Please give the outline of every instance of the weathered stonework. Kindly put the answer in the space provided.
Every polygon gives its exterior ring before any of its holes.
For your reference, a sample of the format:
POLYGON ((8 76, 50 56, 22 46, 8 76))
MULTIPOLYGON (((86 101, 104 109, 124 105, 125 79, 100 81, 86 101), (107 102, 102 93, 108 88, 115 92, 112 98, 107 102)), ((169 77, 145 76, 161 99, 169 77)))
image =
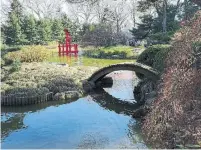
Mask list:
POLYGON ((143 74, 145 77, 153 81, 157 81, 159 78, 159 73, 157 71, 150 67, 146 65, 138 63, 119 63, 121 64, 116 64, 105 67, 97 71, 91 75, 88 79, 83 82, 83 89, 87 92, 89 92, 94 89, 93 88, 97 87, 98 84, 95 83, 98 83, 100 81, 108 74, 115 71, 124 70, 135 71, 135 72, 143 74))

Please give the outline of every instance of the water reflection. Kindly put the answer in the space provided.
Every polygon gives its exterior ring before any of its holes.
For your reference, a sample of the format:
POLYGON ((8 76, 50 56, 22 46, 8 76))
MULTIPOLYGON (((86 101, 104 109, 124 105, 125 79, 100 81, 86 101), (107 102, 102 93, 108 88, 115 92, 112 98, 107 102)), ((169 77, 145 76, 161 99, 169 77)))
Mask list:
POLYGON ((108 93, 103 89, 99 88, 100 89, 95 89, 93 93, 90 93, 90 96, 93 98, 91 99, 100 105, 100 106, 104 108, 115 112, 119 114, 133 115, 132 114, 133 110, 134 110, 139 107, 139 105, 135 103, 131 103, 127 101, 120 100, 116 98, 108 93))
POLYGON ((56 62, 62 64, 68 64, 69 66, 82 65, 82 61, 81 60, 82 58, 80 52, 77 54, 78 53, 74 54, 69 53, 69 54, 64 53, 60 55, 57 54, 59 53, 52 52, 51 61, 52 62, 56 62))
MULTIPOLYGON (((77 100, 65 101, 57 101, 21 107, 2 107, 2 140, 2 148, 16 148, 20 149, 35 148, 105 148, 147 148, 141 137, 140 126, 137 120, 134 119, 130 116, 135 108, 138 107, 133 101, 131 96, 123 100, 110 89, 96 89, 93 93, 83 98, 77 100)), ((117 82, 117 85, 121 85, 122 89, 121 92, 124 93, 131 88, 127 83, 121 84, 117 82)), ((111 88, 117 88, 116 86, 111 88)), ((118 82, 118 80, 114 81, 118 82)))
POLYGON ((2 115, 4 117, 2 122, 1 123, 1 136, 2 140, 6 137, 12 132, 16 130, 21 129, 25 127, 23 123, 23 121, 25 114, 21 114, 9 113, 9 115, 5 113, 2 112, 1 116, 2 115))
POLYGON ((32 105, 28 105, 23 107, 15 106, 11 106, 5 107, 7 106, 1 107, 1 139, 3 140, 11 133, 17 131, 26 127, 23 123, 24 117, 29 113, 39 112, 51 106, 55 106, 56 107, 63 104, 68 103, 70 103, 76 100, 71 100, 67 101, 54 101, 38 104, 32 105))

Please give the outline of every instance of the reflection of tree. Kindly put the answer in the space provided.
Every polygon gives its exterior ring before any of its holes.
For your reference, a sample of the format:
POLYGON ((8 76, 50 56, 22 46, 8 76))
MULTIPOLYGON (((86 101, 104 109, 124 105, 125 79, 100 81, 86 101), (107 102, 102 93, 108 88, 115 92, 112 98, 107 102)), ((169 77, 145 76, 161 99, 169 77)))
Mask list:
POLYGON ((64 104, 73 102, 77 100, 78 99, 70 99, 66 101, 65 100, 63 101, 48 101, 44 103, 34 104, 35 105, 30 105, 19 107, 11 106, 7 107, 3 107, 1 108, 1 112, 10 113, 25 113, 30 111, 33 112, 39 111, 46 108, 50 106, 58 106, 64 104))
POLYGON ((25 114, 17 114, 11 117, 7 120, 5 122, 1 122, 1 129, 2 139, 5 139, 9 134, 15 130, 18 130, 23 128, 24 126, 23 121, 25 114))
POLYGON ((4 139, 11 133, 17 130, 23 129, 25 127, 23 123, 23 120, 26 114, 26 113, 31 111, 31 113, 42 110, 50 106, 58 106, 63 104, 70 103, 76 101, 76 99, 71 99, 73 100, 63 101, 51 101, 44 103, 32 105, 29 105, 21 107, 3 107, 1 108, 2 116, 11 115, 13 114, 11 113, 16 113, 15 115, 11 116, 8 120, 4 121, 1 121, 1 129, 2 139, 4 139))
POLYGON ((137 104, 131 103, 126 101, 122 101, 114 97, 106 92, 105 91, 104 89, 95 89, 94 92, 90 93, 90 95, 96 103, 97 102, 100 106, 115 112, 119 114, 122 114, 131 115, 133 111, 134 110, 140 106, 137 104))
POLYGON ((132 120, 130 120, 128 126, 128 132, 129 130, 128 135, 129 138, 130 136, 130 140, 131 139, 133 143, 140 143, 144 144, 143 138, 141 132, 141 128, 140 121, 132 120))

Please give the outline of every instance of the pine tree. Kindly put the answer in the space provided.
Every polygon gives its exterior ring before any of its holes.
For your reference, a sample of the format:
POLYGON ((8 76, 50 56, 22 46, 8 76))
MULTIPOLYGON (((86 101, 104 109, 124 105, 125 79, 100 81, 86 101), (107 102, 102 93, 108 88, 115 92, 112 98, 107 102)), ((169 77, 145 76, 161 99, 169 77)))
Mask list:
POLYGON ((29 15, 31 16, 27 16, 24 18, 23 25, 23 29, 26 36, 26 38, 28 42, 28 44, 37 44, 37 39, 38 39, 36 24, 36 20, 33 15, 29 15))
POLYGON ((61 20, 59 19, 54 19, 52 22, 52 29, 51 27, 52 33, 52 40, 62 41, 64 38, 64 28, 61 20))
POLYGON ((64 28, 65 28, 66 30, 67 28, 70 33, 72 37, 73 42, 74 41, 79 41, 77 40, 81 37, 79 37, 80 28, 79 24, 75 23, 77 22, 72 22, 67 16, 66 14, 63 14, 61 18, 62 23, 64 28))
POLYGON ((43 20, 39 20, 37 25, 38 27, 37 31, 38 37, 38 44, 46 44, 50 41, 51 41, 52 30, 51 29, 51 24, 50 20, 46 19, 41 19, 43 20))
POLYGON ((137 24, 138 26, 137 28, 133 28, 132 30, 129 31, 132 33, 136 40, 141 40, 145 38, 151 33, 152 33, 153 29, 153 24, 154 20, 152 15, 145 15, 140 17, 141 21, 141 23, 137 24))
POLYGON ((11 45, 16 45, 23 44, 25 40, 25 37, 21 29, 23 14, 22 10, 22 6, 18 0, 13 0, 11 4, 11 10, 9 14, 8 15, 8 19, 7 24, 5 28, 6 40, 6 44, 11 45))

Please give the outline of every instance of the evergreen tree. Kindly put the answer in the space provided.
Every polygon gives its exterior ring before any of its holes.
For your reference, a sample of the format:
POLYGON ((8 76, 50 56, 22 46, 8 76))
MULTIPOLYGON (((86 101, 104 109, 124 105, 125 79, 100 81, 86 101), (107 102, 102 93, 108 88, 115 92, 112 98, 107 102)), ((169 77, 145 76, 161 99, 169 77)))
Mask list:
POLYGON ((72 22, 68 17, 66 14, 63 14, 61 18, 62 23, 64 28, 65 28, 66 30, 67 28, 70 33, 72 37, 73 42, 74 41, 79 41, 77 40, 81 38, 79 36, 80 28, 79 24, 75 23, 77 22, 72 22))
POLYGON ((184 10, 181 16, 180 17, 184 19, 182 20, 190 20, 193 16, 195 13, 196 12, 201 8, 200 6, 195 4, 195 3, 192 2, 192 0, 184 0, 184 10))
POLYGON ((51 29, 51 21, 47 19, 41 19, 43 20, 39 20, 37 25, 38 27, 37 31, 38 37, 38 44, 46 44, 50 41, 51 41, 52 30, 51 29))
POLYGON ((136 25, 139 27, 135 28, 134 28, 131 30, 129 31, 132 33, 136 40, 141 40, 145 38, 152 32, 153 28, 153 24, 154 20, 152 15, 145 15, 140 17, 141 21, 142 22, 136 25))
MULTIPOLYGON (((150 15, 152 14, 146 15, 146 14, 141 16, 140 19, 141 19, 141 23, 137 24, 138 25, 137 28, 133 28, 131 31, 135 38, 141 40, 145 38, 147 38, 153 35, 153 34, 157 34, 158 35, 154 37, 158 37, 159 33, 164 33, 159 35, 164 36, 168 36, 174 32, 178 29, 179 29, 179 20, 177 19, 178 13, 179 15, 178 11, 181 6, 181 2, 180 4, 178 0, 176 4, 175 3, 171 3, 167 0, 158 0, 157 2, 149 0, 142 0, 138 2, 138 11, 143 12, 147 12, 150 10, 155 10, 155 13, 158 15, 150 15)), ((164 39, 170 39, 168 37, 164 39)))
POLYGON ((26 36, 26 40, 29 42, 26 44, 37 44, 38 38, 36 25, 36 21, 33 15, 29 15, 31 16, 27 16, 24 18, 23 25, 23 29, 26 36))
POLYGON ((18 1, 20 0, 12 0, 11 7, 11 12, 13 12, 16 16, 18 18, 19 24, 21 24, 23 19, 23 8, 20 2, 18 1))
POLYGON ((64 28, 61 20, 59 19, 54 19, 53 21, 51 31, 52 29, 52 40, 62 41, 64 38, 64 28))
POLYGON ((6 40, 6 44, 12 45, 16 45, 23 44, 25 41, 25 37, 21 29, 23 14, 22 10, 22 6, 18 0, 13 0, 11 4, 11 10, 8 15, 8 19, 7 24, 5 28, 6 40))

